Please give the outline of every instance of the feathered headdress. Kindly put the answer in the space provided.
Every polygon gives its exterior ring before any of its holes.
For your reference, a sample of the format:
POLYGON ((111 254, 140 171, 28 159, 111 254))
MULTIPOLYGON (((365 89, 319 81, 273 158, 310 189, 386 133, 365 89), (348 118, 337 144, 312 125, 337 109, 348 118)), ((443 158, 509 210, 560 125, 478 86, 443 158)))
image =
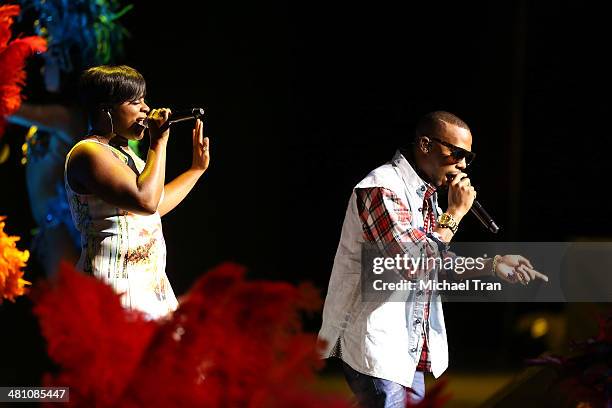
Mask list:
POLYGON ((123 39, 130 34, 117 20, 133 8, 132 4, 122 7, 117 0, 20 0, 25 12, 33 14, 36 19, 34 23, 34 28, 37 34, 48 40, 48 51, 44 54, 45 62, 44 74, 47 90, 55 92, 60 90, 60 72, 68 73, 75 71, 80 71, 91 66, 111 63, 123 53, 123 39))

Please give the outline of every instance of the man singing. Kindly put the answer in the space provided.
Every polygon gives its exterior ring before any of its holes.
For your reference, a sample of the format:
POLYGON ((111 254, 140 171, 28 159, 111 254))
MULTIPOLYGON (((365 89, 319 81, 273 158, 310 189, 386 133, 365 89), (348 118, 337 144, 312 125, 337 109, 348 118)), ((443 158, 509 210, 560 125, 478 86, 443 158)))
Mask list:
MULTIPOLYGON (((424 373, 431 372, 437 379, 448 367, 447 339, 441 301, 434 290, 413 290, 406 301, 363 302, 360 282, 362 247, 367 243, 383 248, 387 256, 414 254, 415 245, 427 248, 428 254, 440 254, 446 251, 463 217, 470 210, 477 193, 464 171, 476 155, 471 151, 472 137, 469 127, 458 117, 448 112, 438 111, 426 115, 417 124, 414 142, 408 150, 396 152, 392 161, 374 170, 354 187, 346 213, 325 301, 322 327, 318 336, 323 345, 322 356, 326 358, 334 356, 341 359, 346 380, 362 407, 405 407, 407 401, 417 402, 423 399, 425 391, 424 373), (444 213, 438 206, 436 190, 448 189, 448 207, 444 213)), ((535 279, 547 280, 546 276, 534 270, 529 261, 520 255, 499 255, 484 262, 484 268, 462 276, 466 278, 481 275, 492 275, 509 282, 527 283, 535 279)), ((438 270, 432 270, 429 279, 437 279, 438 270)), ((448 279, 457 279, 455 272, 448 272, 448 279)))

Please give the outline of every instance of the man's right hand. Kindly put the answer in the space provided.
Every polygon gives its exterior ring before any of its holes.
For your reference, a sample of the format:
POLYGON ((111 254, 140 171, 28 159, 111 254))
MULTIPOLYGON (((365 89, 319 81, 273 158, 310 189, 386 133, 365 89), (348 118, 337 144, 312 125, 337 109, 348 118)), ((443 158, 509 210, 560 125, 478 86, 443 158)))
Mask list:
POLYGON ((447 212, 453 216, 458 221, 469 211, 472 206, 476 196, 475 188, 471 186, 470 181, 466 173, 460 172, 454 176, 454 178, 450 181, 448 189, 448 208, 447 212))

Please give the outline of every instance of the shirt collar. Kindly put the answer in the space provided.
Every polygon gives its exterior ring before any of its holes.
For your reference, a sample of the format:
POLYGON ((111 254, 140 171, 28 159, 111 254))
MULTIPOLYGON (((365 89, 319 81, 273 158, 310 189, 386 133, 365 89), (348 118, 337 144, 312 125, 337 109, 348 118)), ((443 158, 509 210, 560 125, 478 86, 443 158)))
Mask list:
POLYGON ((392 160, 392 164, 399 169, 401 175, 405 183, 410 190, 414 191, 417 195, 427 201, 436 191, 436 188, 422 179, 417 173, 412 166, 400 151, 397 150, 392 160))

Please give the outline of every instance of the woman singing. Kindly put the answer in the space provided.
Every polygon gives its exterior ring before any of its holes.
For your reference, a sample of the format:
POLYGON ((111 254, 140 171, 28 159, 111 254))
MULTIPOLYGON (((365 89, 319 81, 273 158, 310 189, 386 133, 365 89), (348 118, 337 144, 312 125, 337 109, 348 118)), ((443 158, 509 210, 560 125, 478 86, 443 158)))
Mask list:
POLYGON ((209 139, 203 137, 203 123, 197 119, 193 132, 193 159, 191 168, 164 186, 165 176, 166 147, 170 131, 164 125, 170 114, 170 109, 150 109, 145 102, 145 81, 140 73, 128 66, 98 66, 87 70, 81 75, 80 90, 84 106, 88 113, 91 131, 67 153, 65 165, 65 185, 73 219, 81 235, 81 254, 77 267, 110 284, 121 295, 122 306, 143 311, 152 319, 160 318, 175 310, 178 304, 165 272, 166 252, 160 217, 169 212, 183 200, 209 166, 209 139), (145 163, 128 147, 128 140, 141 140, 145 133, 145 119, 149 128, 150 146, 145 163))

